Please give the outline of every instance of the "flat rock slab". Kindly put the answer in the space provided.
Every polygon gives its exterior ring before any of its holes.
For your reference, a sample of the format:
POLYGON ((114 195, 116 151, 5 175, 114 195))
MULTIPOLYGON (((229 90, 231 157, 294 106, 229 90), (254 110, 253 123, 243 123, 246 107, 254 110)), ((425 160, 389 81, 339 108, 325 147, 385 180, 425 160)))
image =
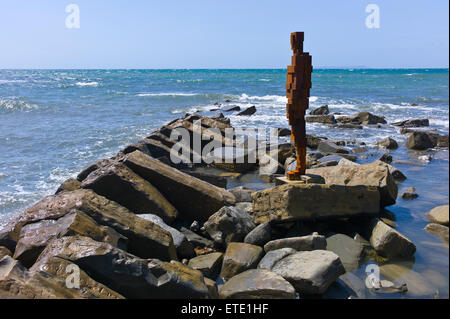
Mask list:
POLYGON ((342 262, 346 271, 351 272, 359 267, 360 261, 363 255, 363 251, 364 247, 361 243, 348 236, 344 234, 335 234, 326 238, 327 245, 327 250, 331 251, 338 255, 342 262))
POLYGON ((268 270, 272 269, 275 264, 280 260, 289 255, 293 254, 297 252, 295 249, 291 248, 280 248, 282 249, 272 250, 266 253, 259 263, 257 268, 262 269, 268 269, 268 270))
POLYGON ((235 276, 228 281, 220 288, 219 292, 221 299, 295 299, 295 289, 290 283, 280 276, 272 272, 265 269, 251 269, 235 276))
POLYGON ((205 221, 214 213, 218 211, 221 207, 234 204, 236 200, 234 195, 224 189, 220 188, 175 169, 156 160, 139 151, 135 151, 123 157, 121 160, 136 173, 152 183, 177 209, 181 213, 180 218, 184 220, 192 221, 196 220, 201 221, 205 221))
POLYGON ((220 276, 224 279, 227 280, 240 273, 244 271, 252 268, 256 268, 263 254, 263 250, 261 247, 249 244, 243 243, 231 242, 228 246, 224 256, 221 272, 220 276))
POLYGON ((87 237, 78 236, 62 237, 53 241, 49 244, 39 257, 37 261, 30 270, 38 270, 52 258, 57 257, 67 260, 77 265, 94 279, 127 298, 207 298, 208 290, 204 282, 204 278, 201 272, 175 261, 165 262, 155 259, 142 259, 137 257, 106 243, 97 242, 87 237))
POLYGON ((27 210, 2 231, 7 234, 6 238, 18 240, 21 229, 24 225, 50 219, 57 219, 75 211, 79 211, 83 212, 93 219, 98 224, 110 227, 128 239, 128 251, 137 256, 144 258, 157 258, 163 260, 177 259, 176 251, 171 234, 151 221, 144 220, 117 203, 95 193, 91 190, 81 189, 70 192, 63 192, 57 195, 52 195, 45 198, 27 210))
POLYGON ((79 235, 88 236, 95 240, 109 243, 114 246, 118 247, 122 249, 126 249, 127 238, 121 235, 111 228, 107 226, 100 226, 94 220, 84 213, 80 211, 75 211, 56 220, 45 220, 25 225, 21 230, 19 239, 15 251, 14 258, 18 260, 26 267, 31 267, 39 255, 46 246, 49 241, 54 238, 59 238, 63 236, 79 235))
POLYGON ((427 213, 428 221, 429 219, 430 223, 435 223, 440 224, 445 226, 449 226, 449 205, 442 205, 444 206, 439 206, 434 208, 427 213))
POLYGON ((322 176, 327 184, 353 186, 357 185, 372 186, 377 187, 380 193, 380 203, 383 207, 386 206, 395 204, 398 193, 398 188, 396 183, 390 172, 387 164, 380 161, 376 161, 372 163, 361 165, 340 165, 332 167, 325 167, 313 169, 309 169, 305 172, 309 174, 314 174, 322 176))
POLYGON ((272 271, 283 277, 293 285, 298 293, 307 295, 324 293, 333 282, 341 275, 346 272, 338 256, 332 252, 323 250, 315 250, 311 251, 298 252, 282 259, 273 266, 272 271))
POLYGON ((370 215, 379 213, 380 207, 380 195, 377 188, 373 186, 349 186, 318 184, 301 184, 295 185, 287 184, 253 193, 253 215, 256 223, 266 222, 271 220, 278 221, 305 220, 310 219, 332 217, 345 217, 359 215, 370 215))
POLYGON ((300 180, 288 180, 286 176, 276 178, 275 183, 276 186, 287 184, 325 184, 325 179, 319 175, 310 174, 300 175, 300 180))
POLYGON ((386 224, 382 221, 375 217, 370 223, 371 234, 370 237, 370 243, 373 248, 381 255, 389 258, 400 257, 407 258, 413 256, 416 250, 415 245, 407 238, 399 232, 386 224))
POLYGON ((265 252, 269 252, 273 250, 277 250, 283 248, 291 248, 297 251, 309 251, 318 249, 323 250, 327 248, 327 242, 324 236, 314 233, 313 235, 285 238, 271 241, 267 243, 264 247, 265 252))
POLYGON ((99 168, 88 175, 81 185, 82 188, 91 189, 98 194, 116 202, 137 214, 144 214, 153 213, 159 215, 166 223, 170 223, 177 217, 178 213, 174 206, 150 183, 135 173, 126 166, 122 164, 116 163, 99 168))
POLYGON ((199 256, 193 258, 189 261, 188 266, 194 269, 201 271, 205 277, 215 280, 219 273, 221 268, 221 264, 223 259, 223 253, 218 252, 216 253, 212 253, 199 256))

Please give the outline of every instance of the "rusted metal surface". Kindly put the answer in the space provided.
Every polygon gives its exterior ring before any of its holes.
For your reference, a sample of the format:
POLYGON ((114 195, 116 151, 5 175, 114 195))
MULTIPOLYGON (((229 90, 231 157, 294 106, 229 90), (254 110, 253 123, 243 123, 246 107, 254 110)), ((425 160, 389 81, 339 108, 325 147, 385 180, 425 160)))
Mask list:
POLYGON ((306 140, 305 117, 305 113, 309 106, 309 100, 311 84, 311 74, 313 70, 312 63, 312 57, 307 52, 303 52, 304 32, 293 32, 291 35, 291 48, 294 52, 291 60, 291 64, 287 69, 286 95, 288 100, 287 107, 287 116, 291 130, 291 138, 294 142, 297 154, 297 165, 296 169, 287 173, 287 180, 299 180, 301 175, 305 174, 306 166, 306 140))

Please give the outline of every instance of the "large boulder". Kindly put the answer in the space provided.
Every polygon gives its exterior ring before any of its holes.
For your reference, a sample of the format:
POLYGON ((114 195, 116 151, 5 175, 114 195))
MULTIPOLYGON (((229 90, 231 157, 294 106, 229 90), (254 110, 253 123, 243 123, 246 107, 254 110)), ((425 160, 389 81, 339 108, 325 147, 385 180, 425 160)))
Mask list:
POLYGON ((99 226, 91 217, 80 211, 75 211, 56 220, 50 219, 28 224, 22 227, 17 245, 14 254, 14 258, 20 261, 27 268, 31 267, 39 255, 51 239, 66 236, 77 235, 88 236, 95 240, 106 242, 122 249, 126 249, 127 238, 121 235, 111 228, 107 226, 99 226))
POLYGON ((227 146, 220 148, 215 148, 211 155, 212 155, 212 165, 217 168, 232 172, 243 173, 248 171, 254 168, 256 164, 256 156, 254 148, 240 148, 227 146))
POLYGON ((241 273, 233 277, 222 286, 219 291, 220 297, 224 299, 295 299, 295 290, 291 284, 280 276, 272 272, 265 269, 252 269, 241 273))
POLYGON ((27 224, 33 223, 48 219, 57 219, 73 212, 80 211, 85 213, 100 225, 109 226, 120 234, 128 238, 128 251, 142 258, 156 258, 164 260, 177 259, 176 251, 171 234, 154 223, 143 219, 116 203, 89 190, 81 189, 70 192, 63 192, 57 195, 52 195, 47 197, 28 209, 14 221, 7 225, 0 235, 8 241, 17 241, 22 227, 27 224))
POLYGON ((317 150, 322 153, 336 153, 347 154, 350 152, 345 148, 341 147, 331 141, 321 141, 318 145, 318 146, 317 150))
POLYGON ((139 215, 139 217, 152 222, 156 224, 171 234, 173 239, 174 245, 177 251, 177 254, 180 259, 185 258, 192 258, 195 254, 194 248, 192 244, 188 240, 185 235, 176 229, 164 223, 164 221, 159 216, 152 214, 146 214, 144 215, 139 215))
POLYGON ((337 118, 337 121, 341 123, 349 123, 362 125, 381 124, 385 124, 387 123, 384 117, 377 116, 372 114, 368 112, 361 112, 359 113, 349 117, 345 116, 337 118))
POLYGON ((252 216, 245 212, 237 209, 231 206, 227 208, 227 206, 222 208, 210 217, 204 224, 205 229, 213 240, 220 245, 225 245, 231 242, 241 242, 249 232, 255 228, 252 216))
POLYGON ((184 227, 180 227, 180 231, 194 247, 210 248, 214 247, 214 241, 213 241, 202 236, 184 227))
POLYGON ((30 270, 35 270, 39 269, 49 262, 49 259, 56 257, 69 261, 77 265, 94 279, 127 298, 207 298, 208 290, 204 282, 204 278, 201 272, 175 261, 165 262, 155 259, 142 259, 132 255, 109 244, 95 241, 87 237, 77 236, 71 236, 53 240, 47 247, 30 270))
POLYGON ((308 114, 312 115, 325 115, 329 114, 329 110, 328 105, 324 105, 320 107, 313 110, 308 114))
POLYGON ((237 114, 239 116, 244 116, 253 115, 257 111, 255 106, 252 106, 242 111, 237 114))
POLYGON ((373 186, 378 188, 380 195, 380 203, 383 207, 395 204, 398 193, 398 188, 396 183, 389 170, 388 164, 380 161, 376 161, 372 163, 361 165, 340 165, 332 167, 326 167, 306 170, 308 174, 313 174, 322 176, 327 184, 353 186, 358 185, 373 186))
POLYGON ((408 120, 405 120, 397 122, 391 123, 394 126, 398 126, 406 128, 409 127, 422 127, 429 126, 429 120, 427 119, 412 119, 408 120))
POLYGON ((170 223, 177 217, 178 213, 175 208, 155 187, 124 165, 119 163, 115 163, 100 168, 89 174, 81 184, 82 188, 91 189, 98 194, 116 202, 137 214, 143 214, 154 213, 159 215, 166 222, 170 223))
POLYGON ((17 261, 9 256, 6 256, 0 260, 0 296, 13 299, 71 299, 96 298, 96 296, 82 291, 78 289, 71 289, 66 287, 66 282, 45 273, 37 272, 30 272, 17 261))
POLYGON ((192 221, 196 220, 203 221, 207 220, 210 216, 222 207, 228 205, 232 205, 236 202, 234 195, 224 189, 215 186, 177 170, 154 159, 139 151, 136 151, 124 156, 121 160, 136 173, 152 183, 177 209, 181 213, 180 218, 192 221))
POLYGON ((61 184, 55 193, 56 194, 57 194, 64 191, 73 191, 78 189, 81 188, 81 182, 76 179, 72 178, 69 178, 61 184))
POLYGON ((430 132, 422 131, 413 131, 410 135, 407 141, 406 140, 406 145, 408 149, 419 150, 425 150, 430 148, 439 147, 449 147, 449 136, 439 134, 430 132))
POLYGON ((229 244, 226 250, 223 260, 222 267, 220 275, 223 279, 227 280, 240 273, 244 271, 252 268, 256 268, 263 255, 263 250, 261 247, 245 243, 240 243, 234 242, 229 244))
POLYGON ((444 206, 439 206, 434 208, 427 213, 428 221, 429 219, 430 223, 435 223, 440 224, 445 226, 449 226, 449 205, 442 205, 444 206))
POLYGON ((374 218, 370 223, 370 243, 372 247, 376 250, 378 254, 390 258, 400 257, 401 258, 408 258, 413 256, 416 250, 415 245, 407 238, 399 232, 386 224, 378 218, 374 218))
POLYGON ((344 234, 337 233, 330 236, 326 238, 327 245, 326 249, 333 252, 338 255, 346 271, 350 272, 359 268, 360 262, 363 257, 364 248, 362 243, 344 234))
POLYGON ((336 123, 336 120, 333 114, 329 115, 314 115, 306 116, 305 118, 306 122, 313 123, 333 124, 336 123))
POLYGON ((201 271, 205 277, 215 280, 219 274, 223 258, 223 253, 217 252, 213 253, 202 255, 195 257, 189 260, 188 266, 194 269, 201 271))
POLYGON ((271 220, 280 221, 302 220, 329 217, 345 217, 359 215, 367 215, 377 214, 380 209, 380 196, 376 187, 370 186, 349 186, 318 184, 287 184, 253 193, 253 215, 256 223, 266 222, 271 220))
MULTIPOLYGON (((79 287, 79 291, 88 298, 113 299, 124 299, 123 296, 91 278, 86 272, 79 268, 79 287)), ((68 277, 73 271, 73 266, 76 266, 72 262, 58 257, 50 257, 43 262, 37 267, 33 267, 32 270, 48 274, 64 282, 68 279, 68 277)))
POLYGON ((346 272, 338 256, 332 252, 324 250, 315 250, 309 251, 298 252, 287 256, 276 263, 271 270, 290 282, 295 288, 298 293, 307 295, 312 294, 319 294, 324 293, 333 282, 346 272))
POLYGON ((271 241, 267 243, 264 247, 265 253, 269 252, 273 250, 278 250, 284 248, 291 248, 297 251, 308 251, 320 249, 321 250, 325 250, 327 246, 327 242, 324 236, 320 235, 317 233, 313 233, 312 235, 297 237, 284 238, 271 241))
POLYGON ((397 149, 398 147, 398 143, 393 139, 389 137, 386 138, 377 142, 376 144, 379 148, 380 147, 388 149, 397 149))
POLYGON ((246 243, 247 243, 259 246, 263 246, 268 242, 271 240, 271 234, 272 228, 269 222, 265 222, 260 224, 245 236, 244 241, 246 243))

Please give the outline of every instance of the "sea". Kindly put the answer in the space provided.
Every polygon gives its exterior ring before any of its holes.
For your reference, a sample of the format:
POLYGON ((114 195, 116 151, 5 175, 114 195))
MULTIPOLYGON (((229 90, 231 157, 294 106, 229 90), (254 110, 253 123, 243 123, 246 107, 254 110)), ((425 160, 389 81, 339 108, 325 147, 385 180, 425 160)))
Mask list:
MULTIPOLYGON (((99 159, 113 156, 124 146, 136 142, 164 124, 187 113, 215 114, 219 104, 225 108, 238 105, 241 109, 256 105, 257 111, 253 116, 239 116, 235 113, 224 113, 235 127, 287 127, 285 89, 286 69, 211 69, 203 70, 179 69, 174 70, 0 70, 0 227, 45 196, 53 193, 64 180, 75 175, 87 165, 99 159)), ((399 191, 413 186, 420 197, 410 202, 399 197, 396 204, 387 208, 394 214, 397 229, 412 240, 418 248, 414 260, 397 265, 399 276, 414 277, 417 273, 425 282, 416 285, 435 291, 435 297, 449 297, 449 270, 448 243, 444 244, 438 236, 429 234, 423 229, 427 223, 426 213, 435 206, 449 204, 449 150, 431 150, 420 152, 406 150, 405 143, 408 135, 399 134, 399 129, 390 125, 367 127, 361 130, 331 128, 327 125, 307 123, 307 133, 335 139, 355 139, 359 142, 365 142, 369 148, 368 157, 357 160, 361 163, 376 160, 383 152, 374 145, 379 140, 390 136, 399 142, 400 148, 390 152, 394 160, 393 164, 409 178, 399 185, 399 191)), ((449 69, 318 69, 312 75, 310 110, 328 104, 331 113, 351 115, 364 110, 385 117, 388 123, 414 118, 429 118, 430 130, 449 135, 449 69)), ((412 295, 384 294, 383 298, 406 298, 412 295)), ((359 270, 361 277, 365 270, 364 264, 359 270)))

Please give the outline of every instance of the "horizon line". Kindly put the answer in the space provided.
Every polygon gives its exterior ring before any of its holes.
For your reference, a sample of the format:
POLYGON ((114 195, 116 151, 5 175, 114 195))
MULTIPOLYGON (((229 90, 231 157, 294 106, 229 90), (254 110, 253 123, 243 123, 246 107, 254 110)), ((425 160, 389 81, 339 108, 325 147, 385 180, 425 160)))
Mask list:
MULTIPOLYGON (((1 71, 10 70, 286 70, 288 67, 284 67, 280 68, 0 68, 1 71)), ((439 70, 445 69, 449 69, 449 66, 443 67, 377 67, 355 66, 347 66, 343 67, 333 66, 318 66, 316 67, 312 66, 316 69, 342 69, 349 70, 347 69, 372 70, 394 70, 429 69, 439 70)))

